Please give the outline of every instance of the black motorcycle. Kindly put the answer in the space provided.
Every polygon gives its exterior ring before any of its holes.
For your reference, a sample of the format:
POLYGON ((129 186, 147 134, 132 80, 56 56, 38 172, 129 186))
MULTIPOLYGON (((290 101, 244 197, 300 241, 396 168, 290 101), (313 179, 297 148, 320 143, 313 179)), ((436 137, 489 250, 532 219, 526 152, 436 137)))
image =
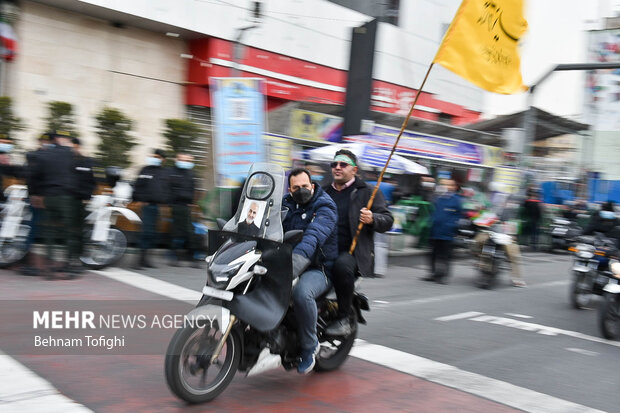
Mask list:
MULTIPOLYGON (((165 374, 168 385, 175 395, 189 403, 200 403, 212 400, 224 390, 239 370, 250 376, 282 365, 286 370, 296 368, 299 360, 300 349, 298 345, 296 320, 291 301, 293 283, 292 266, 292 247, 302 239, 302 231, 290 231, 283 234, 281 220, 281 204, 285 172, 277 165, 255 164, 250 171, 236 216, 224 225, 222 231, 209 231, 209 249, 207 282, 202 291, 203 295, 197 307, 185 317, 197 323, 178 330, 170 342, 165 359, 165 374), (255 222, 260 222, 258 238, 235 232, 239 223, 245 219, 246 205, 257 203, 260 209, 255 222)), ((356 338, 358 323, 365 323, 361 310, 369 310, 367 298, 356 292, 350 318, 352 330, 348 336, 328 336, 325 331, 328 325, 338 318, 336 298, 325 294, 317 299, 318 316, 317 333, 321 349, 316 358, 315 370, 330 371, 338 368, 347 358, 356 338)))
POLYGON ((551 242, 549 245, 549 252, 552 252, 556 250, 567 250, 571 245, 575 243, 577 239, 582 233, 582 229, 574 222, 568 219, 562 218, 554 218, 551 224, 549 231, 551 238, 551 242))

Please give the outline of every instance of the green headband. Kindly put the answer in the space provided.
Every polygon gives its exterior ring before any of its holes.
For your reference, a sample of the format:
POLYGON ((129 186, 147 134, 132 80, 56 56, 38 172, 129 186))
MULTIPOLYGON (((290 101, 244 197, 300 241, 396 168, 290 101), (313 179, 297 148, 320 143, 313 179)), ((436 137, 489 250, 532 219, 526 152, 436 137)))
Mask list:
POLYGON ((346 155, 342 154, 338 154, 334 159, 334 161, 341 161, 346 163, 352 166, 357 166, 353 160, 346 155))

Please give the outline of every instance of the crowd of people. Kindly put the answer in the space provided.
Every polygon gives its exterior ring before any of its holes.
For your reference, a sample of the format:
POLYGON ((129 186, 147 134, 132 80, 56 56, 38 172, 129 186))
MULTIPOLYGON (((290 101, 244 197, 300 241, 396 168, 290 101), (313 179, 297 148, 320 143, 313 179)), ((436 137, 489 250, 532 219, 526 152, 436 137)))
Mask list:
MULTIPOLYGON (((12 165, 8 156, 14 145, 6 136, 0 136, 0 177, 7 176, 24 180, 27 186, 31 211, 30 230, 26 243, 27 250, 36 239, 43 239, 46 247, 45 256, 29 253, 26 264, 20 271, 25 275, 43 275, 50 279, 73 278, 84 270, 79 258, 83 252, 86 210, 86 205, 96 191, 98 182, 95 176, 95 161, 83 153, 79 139, 62 130, 53 130, 40 136, 37 149, 26 154, 26 165, 12 165)), ((151 268, 154 264, 148 260, 148 251, 155 246, 160 205, 170 205, 172 213, 170 265, 176 265, 184 248, 188 251, 189 259, 196 265, 202 257, 202 248, 194 234, 191 217, 191 208, 194 202, 195 190, 192 155, 185 153, 177 153, 174 166, 170 168, 163 165, 167 154, 159 148, 149 155, 134 184, 133 197, 142 219, 139 242, 140 254, 134 268, 151 268)))

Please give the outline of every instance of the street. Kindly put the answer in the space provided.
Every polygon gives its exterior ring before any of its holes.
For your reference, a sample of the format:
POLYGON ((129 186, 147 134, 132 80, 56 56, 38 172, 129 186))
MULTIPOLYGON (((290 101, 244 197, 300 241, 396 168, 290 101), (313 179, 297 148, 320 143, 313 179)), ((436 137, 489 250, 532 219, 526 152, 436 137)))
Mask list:
MULTIPOLYGON (((506 271, 493 291, 482 290, 474 287, 475 269, 471 258, 456 259, 448 286, 421 281, 427 270, 423 257, 391 257, 389 271, 385 279, 362 279, 361 289, 371 300, 371 311, 365 314, 369 324, 360 328, 357 343, 348 361, 339 371, 303 376, 277 369, 248 379, 239 373, 228 389, 207 407, 219 411, 335 411, 348 412, 393 411, 440 412, 444 411, 499 412, 510 411, 555 412, 618 411, 617 379, 620 368, 620 342, 601 339, 595 310, 574 310, 569 303, 571 256, 564 254, 523 253, 523 272, 529 288, 512 288, 506 271)), ((6 308, 45 302, 69 303, 86 300, 108 300, 109 306, 153 312, 158 305, 184 312, 196 302, 205 277, 202 269, 166 267, 161 260, 159 268, 140 272, 119 268, 88 272, 77 280, 55 281, 21 276, 10 270, 0 271, 0 299, 4 306, 0 349, 9 356, 0 356, 0 382, 0 411, 203 411, 206 406, 189 406, 176 399, 166 387, 163 372, 164 353, 171 331, 142 339, 143 352, 41 355, 20 341, 16 318, 8 318, 6 308)))

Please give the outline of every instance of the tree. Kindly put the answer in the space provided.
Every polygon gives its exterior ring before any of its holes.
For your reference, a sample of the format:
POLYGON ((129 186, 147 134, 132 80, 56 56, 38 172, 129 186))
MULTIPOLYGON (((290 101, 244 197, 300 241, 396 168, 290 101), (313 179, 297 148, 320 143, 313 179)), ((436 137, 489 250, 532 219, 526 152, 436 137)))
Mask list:
POLYGON ((25 129, 24 128, 21 119, 15 116, 14 116, 12 108, 12 98, 3 95, 0 99, 0 133, 7 136, 11 136, 11 132, 25 129))
POLYGON ((69 132, 74 137, 79 136, 75 124, 75 116, 73 112, 73 105, 69 103, 60 101, 53 101, 48 103, 49 116, 45 118, 47 127, 47 130, 61 130, 69 132))
POLYGON ((168 147, 174 154, 181 152, 192 152, 196 150, 197 143, 204 131, 195 123, 188 120, 180 119, 167 119, 164 121, 165 125, 165 129, 163 133, 168 147))
POLYGON ((97 123, 96 132, 100 139, 97 149, 96 157, 100 165, 104 167, 111 166, 116 166, 124 168, 128 167, 131 163, 129 152, 136 144, 135 139, 130 134, 133 122, 120 111, 106 106, 96 117, 97 123))

